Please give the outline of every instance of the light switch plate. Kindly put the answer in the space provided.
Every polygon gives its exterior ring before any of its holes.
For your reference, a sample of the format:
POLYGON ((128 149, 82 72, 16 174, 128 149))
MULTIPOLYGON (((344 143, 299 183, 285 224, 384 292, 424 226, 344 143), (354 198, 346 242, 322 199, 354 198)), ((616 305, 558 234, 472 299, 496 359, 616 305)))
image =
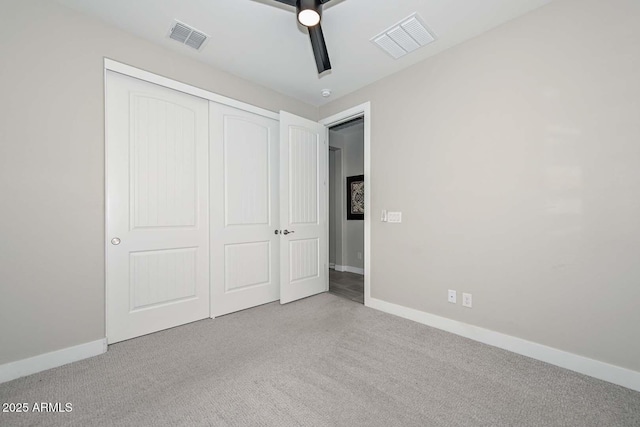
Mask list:
POLYGON ((457 292, 454 290, 448 290, 448 302, 451 303, 456 304, 457 300, 457 292))
POLYGON ((388 212, 387 215, 387 222, 392 223, 401 223, 402 221, 402 212, 388 212))

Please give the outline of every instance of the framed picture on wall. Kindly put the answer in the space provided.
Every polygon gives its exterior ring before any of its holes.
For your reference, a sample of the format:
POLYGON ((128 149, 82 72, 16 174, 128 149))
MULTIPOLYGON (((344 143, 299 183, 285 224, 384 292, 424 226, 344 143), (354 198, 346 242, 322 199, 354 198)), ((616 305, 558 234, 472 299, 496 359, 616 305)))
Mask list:
POLYGON ((347 220, 364 220, 364 175, 347 177, 347 220))

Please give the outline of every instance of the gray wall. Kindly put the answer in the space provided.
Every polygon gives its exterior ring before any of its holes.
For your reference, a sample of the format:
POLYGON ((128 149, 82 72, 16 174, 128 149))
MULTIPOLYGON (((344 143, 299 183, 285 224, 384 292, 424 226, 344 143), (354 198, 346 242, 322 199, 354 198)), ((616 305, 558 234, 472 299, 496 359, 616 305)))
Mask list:
POLYGON ((329 263, 335 263, 336 259, 336 219, 337 215, 336 196, 336 185, 335 181, 336 173, 336 151, 330 150, 328 158, 329 166, 328 175, 329 173, 329 206, 328 211, 329 233, 329 263))
POLYGON ((340 149, 335 155, 340 158, 341 163, 340 168, 336 168, 333 177, 335 198, 334 220, 341 225, 335 229, 335 234, 329 234, 339 246, 341 242, 341 256, 336 256, 334 262, 339 265, 360 268, 364 268, 364 221, 356 220, 347 220, 346 213, 346 177, 364 174, 364 128, 361 124, 336 131, 330 130, 329 145, 340 149), (362 258, 357 258, 360 253, 362 258))
POLYGON ((372 297, 523 338, 640 372, 640 284, 640 48, 640 3, 636 0, 559 0, 321 108, 322 118, 369 100, 372 104, 372 266, 371 287, 372 297), (447 303, 447 289, 473 293, 473 309, 447 303), (380 209, 403 211, 403 224, 380 223, 380 209))
POLYGON ((2 197, 0 217, 0 364, 99 339, 105 337, 104 188, 104 166, 103 57, 107 57, 274 111, 281 109, 317 120, 317 108, 212 68, 132 36, 49 1, 2 1, 0 16, 0 97, 0 193, 2 197))
POLYGON ((342 265, 343 255, 343 226, 342 213, 345 205, 344 200, 344 193, 342 181, 342 170, 343 166, 342 157, 342 150, 337 149, 335 150, 330 150, 330 163, 333 159, 333 165, 330 165, 329 186, 329 196, 330 200, 329 213, 329 239, 330 255, 329 253, 330 262, 338 265, 342 265))

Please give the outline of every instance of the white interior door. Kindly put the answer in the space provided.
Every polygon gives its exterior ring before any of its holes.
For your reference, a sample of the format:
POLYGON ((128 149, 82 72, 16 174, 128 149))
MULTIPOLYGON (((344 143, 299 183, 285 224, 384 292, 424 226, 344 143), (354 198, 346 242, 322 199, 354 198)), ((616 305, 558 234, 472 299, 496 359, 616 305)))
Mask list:
POLYGON ((208 206, 208 101, 176 91, 112 72, 107 72, 106 88, 107 182, 107 339, 112 343, 209 317, 209 255, 208 251, 209 229, 208 206))
POLYGON ((279 236, 275 234, 279 220, 279 183, 278 166, 279 128, 278 121, 230 107, 210 102, 211 176, 211 298, 212 316, 218 316, 278 300, 280 295, 279 280, 279 236))
POLYGON ((281 239, 281 276, 280 299, 283 304, 328 290, 327 273, 327 242, 326 225, 327 218, 326 199, 326 173, 327 165, 326 128, 321 124, 284 112, 280 112, 280 191, 281 199, 280 226, 282 230, 281 239))

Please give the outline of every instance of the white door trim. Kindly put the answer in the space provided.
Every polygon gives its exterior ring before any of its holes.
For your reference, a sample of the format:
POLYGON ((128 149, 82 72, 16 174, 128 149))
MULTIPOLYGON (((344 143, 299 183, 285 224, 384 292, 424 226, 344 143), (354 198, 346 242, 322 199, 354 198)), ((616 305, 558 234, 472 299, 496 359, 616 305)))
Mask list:
POLYGON ((104 66, 105 70, 109 70, 132 77, 192 95, 212 101, 217 103, 226 105, 273 119, 279 120, 279 113, 274 112, 230 98, 181 82, 147 71, 139 69, 129 65, 118 62, 108 58, 104 58, 104 66))
MULTIPOLYGON (((365 306, 370 306, 371 298, 371 222, 372 215, 371 208, 371 196, 372 192, 371 179, 371 106, 370 102, 369 101, 318 121, 327 127, 327 142, 329 137, 329 127, 334 126, 351 119, 360 116, 364 117, 364 169, 365 183, 364 246, 364 302, 365 306)), ((329 228, 327 222, 326 229, 327 243, 329 238, 329 228)), ((328 210, 328 192, 326 192, 327 201, 326 204, 328 210)), ((328 161, 326 167, 326 173, 328 177, 328 161)), ((328 251, 329 245, 327 245, 327 260, 329 256, 328 251)), ((329 144, 326 145, 327 152, 329 148, 329 144)), ((328 289, 328 276, 327 278, 327 291, 328 289)))

